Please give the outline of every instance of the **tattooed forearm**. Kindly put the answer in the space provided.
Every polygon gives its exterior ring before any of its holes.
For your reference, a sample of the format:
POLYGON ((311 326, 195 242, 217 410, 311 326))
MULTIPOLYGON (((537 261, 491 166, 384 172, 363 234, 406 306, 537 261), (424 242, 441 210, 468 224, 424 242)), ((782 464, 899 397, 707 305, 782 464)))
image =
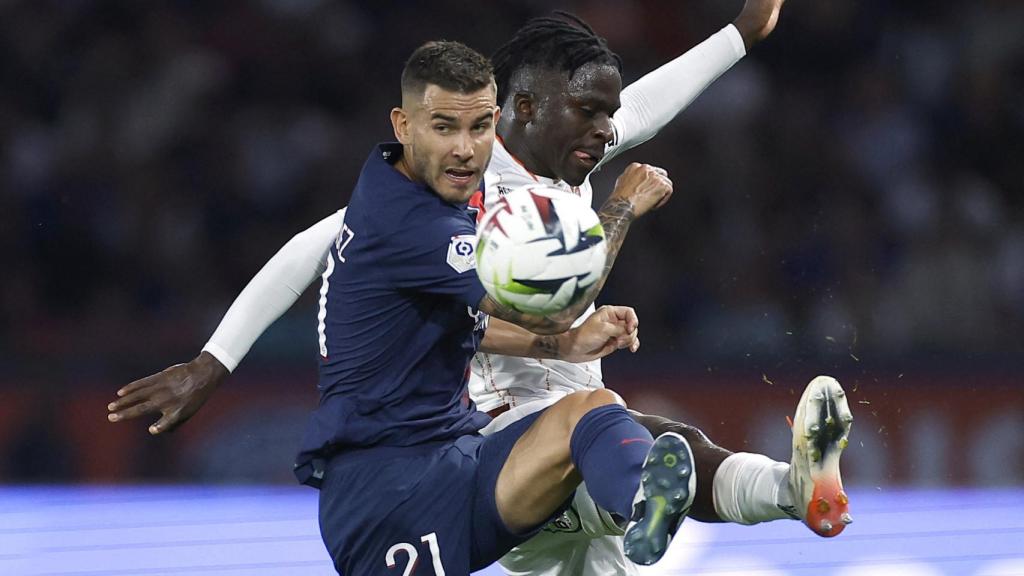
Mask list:
POLYGON ((607 248, 607 256, 603 275, 599 284, 603 283, 611 269, 624 240, 630 225, 634 219, 635 215, 632 203, 627 200, 618 198, 610 198, 602 207, 599 216, 604 229, 607 248))
POLYGON ((602 275, 574 304, 559 314, 558 319, 571 318, 570 322, 580 316, 594 301, 606 282, 635 215, 632 203, 626 199, 611 197, 605 203, 598 214, 604 230, 607 250, 607 255, 602 275))
MULTIPOLYGON (((576 338, 564 334, 550 335, 539 335, 528 327, 495 317, 491 317, 488 322, 488 326, 478 348, 480 352, 532 358, 563 359, 564 354, 571 353, 576 338)), ((563 330, 558 328, 558 333, 563 330)))
POLYGON ((489 295, 485 295, 478 308, 489 315, 517 325, 537 334, 558 334, 568 329, 575 317, 566 321, 557 321, 547 317, 523 313, 496 301, 489 295))
POLYGON ((560 358, 560 340, 559 336, 553 335, 538 336, 534 341, 533 346, 536 352, 536 357, 541 358, 547 358, 556 359, 560 358))

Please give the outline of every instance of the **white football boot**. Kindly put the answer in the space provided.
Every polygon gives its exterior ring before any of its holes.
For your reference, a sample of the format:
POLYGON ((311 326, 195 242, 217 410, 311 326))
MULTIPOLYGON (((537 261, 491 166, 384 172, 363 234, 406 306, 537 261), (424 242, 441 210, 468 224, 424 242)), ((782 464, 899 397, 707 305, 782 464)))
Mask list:
POLYGON ((791 467, 789 473, 789 483, 796 509, 783 509, 790 515, 800 519, 815 533, 824 537, 835 537, 853 520, 849 512, 848 497, 843 490, 839 465, 841 453, 846 448, 853 418, 845 392, 834 378, 819 375, 809 383, 801 397, 791 424, 793 437, 791 467))
POLYGON ((691 449, 685 438, 675 432, 667 432, 660 435, 653 443, 642 470, 640 487, 635 498, 633 515, 624 536, 624 550, 627 557, 636 565, 649 565, 655 563, 662 557, 679 526, 685 518, 693 503, 696 489, 696 473, 691 449))

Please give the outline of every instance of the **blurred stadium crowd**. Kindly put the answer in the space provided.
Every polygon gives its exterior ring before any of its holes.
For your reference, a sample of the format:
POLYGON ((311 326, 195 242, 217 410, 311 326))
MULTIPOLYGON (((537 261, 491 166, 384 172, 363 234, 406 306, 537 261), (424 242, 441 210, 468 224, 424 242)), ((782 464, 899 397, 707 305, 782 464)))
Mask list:
MULTIPOLYGON (((626 160, 664 165, 677 183, 672 204, 634 227, 602 301, 636 305, 644 326, 644 371, 667 372, 681 365, 741 365, 753 358, 866 359, 882 363, 1002 363, 1012 368, 1024 345, 1024 2, 985 0, 967 3, 824 0, 786 5, 778 29, 655 139, 595 176, 597 194, 607 193, 626 160)), ((6 372, 0 390, 28 377, 54 395, 88 380, 110 394, 120 384, 195 354, 244 282, 292 235, 343 205, 371 144, 392 137, 386 113, 398 100, 398 76, 404 59, 417 44, 440 37, 461 40, 489 55, 527 18, 550 11, 552 3, 538 1, 434 2, 303 0, 137 2, 90 0, 0 1, 0 242, 10 270, 0 290, 0 365, 6 372)), ((688 49, 732 19, 742 2, 581 1, 557 3, 587 19, 624 58, 626 83, 688 49)), ((313 299, 308 296, 254 353, 256 363, 311 366, 315 357, 313 299)))

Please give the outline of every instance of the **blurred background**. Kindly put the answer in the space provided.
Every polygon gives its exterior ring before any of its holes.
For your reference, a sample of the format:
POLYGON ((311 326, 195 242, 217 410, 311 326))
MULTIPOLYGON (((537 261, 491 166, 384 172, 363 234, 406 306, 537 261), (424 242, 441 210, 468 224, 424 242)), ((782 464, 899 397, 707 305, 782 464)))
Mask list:
MULTIPOLYGON (((119 386, 197 355, 236 293, 284 241, 345 204, 372 144, 392 138, 387 112, 399 100, 398 77, 407 54, 426 39, 455 38, 489 55, 527 19, 560 6, 585 18, 623 58, 625 84, 690 48, 732 20, 743 3, 644 1, 359 2, 302 0, 136 2, 85 0, 0 1, 0 242, 10 270, 0 288, 0 483, 291 483, 291 461, 316 392, 315 289, 269 330, 213 401, 175 434, 153 439, 144 429, 152 420, 109 425, 105 407, 119 386)), ((672 203, 634 227, 600 302, 635 305, 643 323, 643 349, 606 361, 606 382, 640 409, 697 423, 723 446, 789 460, 789 431, 784 422, 807 380, 822 372, 838 376, 851 396, 856 421, 843 468, 846 484, 868 490, 1024 485, 1024 36, 1024 4, 1016 0, 961 2, 821 0, 786 4, 778 28, 652 141, 624 155, 593 178, 599 202, 628 161, 642 161, 667 167, 677 187, 672 203)))

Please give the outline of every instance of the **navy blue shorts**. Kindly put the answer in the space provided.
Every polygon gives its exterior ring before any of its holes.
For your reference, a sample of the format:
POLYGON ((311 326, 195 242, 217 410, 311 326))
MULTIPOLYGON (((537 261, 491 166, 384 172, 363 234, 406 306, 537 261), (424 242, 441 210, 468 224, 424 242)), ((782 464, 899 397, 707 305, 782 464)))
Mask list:
POLYGON ((543 411, 526 417, 490 436, 470 435, 456 440, 402 448, 384 447, 342 453, 326 462, 319 504, 321 534, 339 573, 347 576, 390 575, 429 575, 464 576, 490 565, 512 548, 535 534, 546 522, 523 534, 509 532, 499 515, 495 500, 495 488, 498 476, 515 443, 543 411))

